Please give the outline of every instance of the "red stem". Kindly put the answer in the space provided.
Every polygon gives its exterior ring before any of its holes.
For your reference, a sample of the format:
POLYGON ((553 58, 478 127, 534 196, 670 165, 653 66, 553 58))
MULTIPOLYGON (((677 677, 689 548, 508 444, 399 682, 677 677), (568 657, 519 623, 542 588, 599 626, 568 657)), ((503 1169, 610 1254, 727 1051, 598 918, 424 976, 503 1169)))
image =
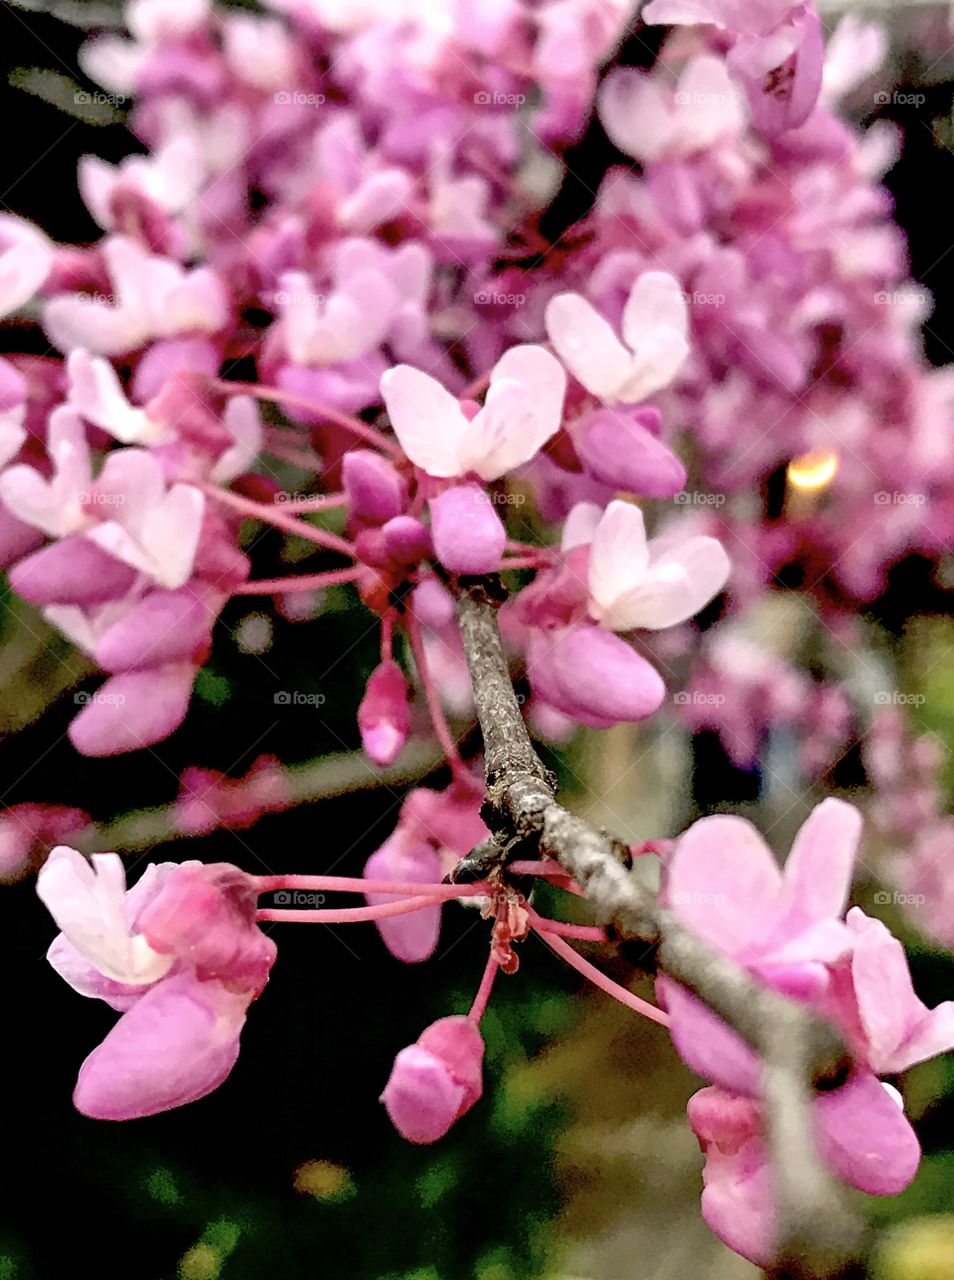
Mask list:
POLYGON ((394 457, 399 458, 403 456, 399 446, 374 427, 359 418, 346 414, 296 393, 282 389, 258 384, 218 380, 213 384, 216 390, 227 393, 246 394, 264 400, 300 407, 339 426, 394 457))
POLYGON ((354 567, 309 575, 300 575, 283 578, 248 581, 235 588, 234 595, 262 595, 319 589, 354 581, 360 578, 363 570, 359 565, 354 567))
POLYGON ((208 496, 244 515, 272 525, 284 531, 301 537, 353 559, 356 552, 352 544, 335 534, 317 528, 271 507, 209 484, 200 482, 196 486, 208 496))
POLYGON ((427 664, 421 631, 413 610, 408 609, 405 619, 405 625, 435 734, 455 777, 463 776, 467 772, 459 753, 444 714, 439 692, 434 684, 427 664))
POLYGON ((489 956, 477 993, 467 1017, 477 1024, 485 1012, 499 967, 498 962, 492 952, 489 956))

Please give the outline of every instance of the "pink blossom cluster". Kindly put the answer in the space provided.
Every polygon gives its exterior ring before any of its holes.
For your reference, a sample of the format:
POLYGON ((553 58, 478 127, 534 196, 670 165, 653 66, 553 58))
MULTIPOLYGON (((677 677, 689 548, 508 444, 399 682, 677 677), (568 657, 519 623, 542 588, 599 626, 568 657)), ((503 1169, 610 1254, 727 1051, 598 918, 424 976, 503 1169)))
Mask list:
MULTIPOLYGON (((527 718, 544 739, 650 718, 679 683, 678 715, 693 729, 716 728, 735 762, 751 766, 773 726, 794 732, 803 772, 817 779, 845 749, 857 713, 829 671, 819 680, 745 636, 753 610, 781 582, 795 581, 815 637, 838 651, 860 643, 855 613, 880 593, 889 567, 913 549, 936 557, 954 535, 948 436, 950 370, 928 370, 917 337, 927 299, 907 278, 905 250, 880 179, 896 153, 889 130, 856 131, 839 116, 839 100, 878 69, 884 42, 878 28, 845 19, 827 43, 813 5, 782 0, 651 0, 643 18, 674 26, 653 69, 605 68, 629 26, 629 6, 612 0, 404 3, 271 0, 265 14, 213 8, 206 0, 130 0, 126 36, 96 35, 82 51, 87 74, 132 102, 131 129, 147 150, 115 165, 84 157, 79 190, 104 235, 91 246, 59 246, 17 216, 0 216, 0 313, 38 320, 52 353, 0 359, 0 558, 14 590, 89 656, 107 678, 69 726, 78 752, 106 757, 158 743, 181 726, 222 610, 233 596, 268 596, 287 618, 312 617, 324 588, 350 583, 377 626, 381 653, 354 714, 367 757, 389 768, 422 722, 450 765, 445 790, 416 787, 361 877, 253 877, 227 865, 152 865, 129 891, 118 856, 56 849, 39 874, 39 892, 61 930, 48 958, 71 985, 123 1015, 82 1067, 74 1100, 86 1115, 133 1119, 201 1098, 229 1075, 250 1004, 263 992, 277 950, 260 923, 373 921, 394 956, 418 964, 436 951, 444 902, 471 904, 489 921, 490 959, 471 1011, 442 1018, 398 1054, 382 1098, 398 1130, 415 1143, 437 1140, 482 1095, 480 1019, 498 970, 511 974, 530 931, 602 989, 670 1030, 679 1053, 712 1084, 693 1098, 689 1118, 706 1151, 705 1218, 728 1245, 757 1262, 771 1255, 774 1215, 755 1053, 672 980, 657 981, 658 1008, 616 985, 569 944, 606 941, 602 928, 542 918, 509 878, 445 885, 447 872, 486 837, 475 761, 463 759, 451 722, 471 715, 471 691, 455 614, 460 579, 503 573, 513 589, 499 614, 511 660, 528 678, 527 718), (588 212, 554 245, 540 221, 594 105, 599 121, 626 161, 607 172, 588 212), (261 578, 240 529, 248 519, 310 544, 317 562, 281 577, 261 578), (304 911, 257 906, 259 894, 293 890, 363 893, 365 905, 304 911), (784 510, 771 512, 758 494, 781 469, 788 477, 784 510)), ((851 1078, 816 1102, 822 1154, 839 1179, 875 1195, 901 1190, 917 1169, 918 1143, 884 1077, 954 1045, 954 1006, 928 1011, 914 995, 900 943, 847 901, 860 819, 851 806, 827 800, 804 825, 783 873, 750 825, 732 817, 703 818, 663 854, 666 901, 688 926, 762 982, 832 1019, 852 1049, 851 1078)), ((245 824, 296 801, 280 763, 264 759, 241 781, 189 768, 175 807, 174 829, 190 835, 245 824)), ((34 805, 0 830, 3 859, 20 866, 39 844, 79 839, 85 816, 34 805)), ((558 865, 526 862, 512 870, 580 893, 558 865)))

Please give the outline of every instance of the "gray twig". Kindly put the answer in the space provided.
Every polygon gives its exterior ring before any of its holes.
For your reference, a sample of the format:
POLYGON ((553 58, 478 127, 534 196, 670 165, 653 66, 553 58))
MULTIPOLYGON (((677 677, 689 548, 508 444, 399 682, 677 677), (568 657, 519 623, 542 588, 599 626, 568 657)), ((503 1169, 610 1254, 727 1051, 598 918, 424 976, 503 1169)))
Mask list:
MULTIPOLYGON (((647 959, 702 1000, 758 1052, 763 1063, 763 1098, 779 1211, 779 1251, 771 1275, 778 1280, 845 1280, 865 1275, 863 1229, 816 1150, 811 1113, 813 1090, 837 1085, 850 1071, 850 1058, 835 1028, 806 1009, 755 983, 745 971, 692 933, 631 874, 626 845, 564 809, 556 800, 556 782, 534 751, 512 684, 495 615, 501 592, 496 579, 463 583, 457 612, 483 738, 487 788, 483 813, 502 861, 535 848, 541 856, 554 859, 577 881, 601 922, 621 939, 643 943, 647 959)), ((479 850, 481 866, 487 862, 490 851, 485 843, 479 850)))

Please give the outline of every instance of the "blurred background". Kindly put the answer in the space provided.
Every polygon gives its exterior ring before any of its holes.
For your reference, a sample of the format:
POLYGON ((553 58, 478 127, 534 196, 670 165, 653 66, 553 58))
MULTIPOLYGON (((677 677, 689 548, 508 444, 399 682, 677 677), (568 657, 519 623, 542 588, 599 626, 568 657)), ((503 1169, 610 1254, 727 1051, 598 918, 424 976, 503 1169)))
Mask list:
MULTIPOLYGON (((488 1062, 485 1100, 436 1148, 413 1148, 398 1138, 377 1100, 395 1053, 436 1016, 466 1010, 483 966, 486 939, 466 910, 447 911, 437 958, 424 967, 403 966, 388 955, 373 928, 284 930, 268 996, 253 1009, 238 1067, 223 1087, 200 1103, 155 1118, 116 1126, 86 1120, 69 1103, 77 1066, 113 1022, 110 1010, 79 999, 43 962, 52 931, 29 877, 0 890, 0 931, 5 989, 0 1177, 0 1280, 36 1280, 77 1274, 138 1280, 276 1280, 333 1275, 353 1280, 667 1280, 738 1280, 758 1273, 711 1238, 698 1214, 701 1159, 683 1113, 695 1083, 659 1030, 586 990, 535 940, 523 949, 519 980, 502 980, 485 1021, 488 1062)), ((393 825, 405 787, 424 779, 445 781, 420 758, 389 786, 379 786, 359 756, 354 710, 378 652, 368 619, 343 589, 314 621, 265 620, 248 601, 232 600, 184 727, 155 749, 114 760, 81 759, 64 735, 92 673, 26 604, 4 593, 0 640, 0 789, 4 806, 53 796, 107 826, 119 817, 134 876, 162 820, 148 812, 175 799, 182 771, 192 764, 240 777, 262 753, 299 766, 314 802, 254 825, 160 848, 150 856, 232 861, 249 870, 358 872, 393 825), (358 656, 320 684, 321 704, 275 708, 276 688, 313 689, 316 655, 350 647, 358 656)), ((75 189, 76 160, 90 151, 114 162, 137 147, 112 106, 74 103, 83 27, 118 24, 118 10, 102 3, 0 3, 4 62, 0 204, 36 221, 56 240, 82 243, 99 235, 75 189)), ((891 30, 893 91, 888 102, 858 104, 857 119, 891 118, 904 130, 904 152, 887 179, 911 252, 912 273, 935 297, 924 343, 935 364, 954 360, 954 293, 950 195, 954 187, 954 40, 947 6, 887 1, 850 10, 879 16, 891 30)), ((715 736, 672 725, 591 735, 556 761, 570 802, 630 840, 673 833, 717 804, 749 814, 784 847, 809 805, 783 804, 761 771, 734 768, 715 736)), ((911 1190, 871 1209, 891 1229, 881 1263, 885 1280, 950 1280, 954 1275, 954 1064, 944 1058, 910 1072, 907 1101, 927 1156, 911 1190)), ((907 708, 915 728, 954 743, 954 668, 927 660, 954 637, 950 594, 914 559, 897 566, 870 615, 915 681, 924 669, 923 704, 907 708)), ((892 915, 910 948, 916 989, 931 1006, 954 990, 954 960, 892 915)), ((612 154, 594 123, 574 165, 593 189, 612 154)), ((827 782, 846 794, 865 788, 864 766, 854 750, 827 782)), ((578 217, 579 191, 557 196, 552 227, 578 217)), ((267 537, 256 545, 256 577, 268 576, 279 564, 267 537)), ((27 332, 7 327, 4 349, 42 351, 27 332)), ((619 62, 646 62, 646 41, 624 44, 619 62)), ((784 765, 785 743, 763 743, 764 756, 784 765)))

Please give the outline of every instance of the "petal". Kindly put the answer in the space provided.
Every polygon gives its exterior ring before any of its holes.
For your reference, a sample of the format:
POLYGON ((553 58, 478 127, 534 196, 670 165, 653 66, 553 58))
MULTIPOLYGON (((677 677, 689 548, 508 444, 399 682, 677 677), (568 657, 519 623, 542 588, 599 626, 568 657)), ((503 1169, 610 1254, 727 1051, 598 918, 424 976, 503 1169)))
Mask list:
POLYGON ((229 1074, 238 1056, 240 1034, 244 1024, 248 1001, 227 991, 219 981, 199 982, 188 974, 171 976, 151 989, 124 1015, 82 1065, 74 1094, 74 1105, 82 1113, 96 1119, 127 1120, 152 1115, 201 1098, 220 1085, 229 1074))
POLYGON ((649 629, 664 629, 686 621, 700 611, 725 585, 731 566, 725 550, 717 540, 706 536, 689 537, 675 547, 669 544, 664 560, 653 554, 656 549, 655 540, 649 543, 650 570, 645 582, 617 598, 611 613, 602 619, 603 624, 622 631, 637 627, 649 629))
POLYGON ((657 710, 665 695, 665 685, 654 667, 620 638, 588 623, 551 632, 533 631, 527 654, 529 676, 535 693, 558 710, 583 724, 600 727, 640 720, 657 710))
POLYGON ((158 955, 140 935, 131 933, 125 914, 125 872, 120 858, 114 854, 95 854, 89 863, 81 854, 65 846, 57 846, 41 868, 37 881, 37 893, 66 938, 78 952, 104 976, 118 982, 137 985, 151 983, 167 972, 172 962, 168 957, 158 955))
POLYGON ((571 509, 565 520, 561 540, 561 551, 565 554, 581 546, 587 546, 591 543, 597 527, 604 514, 603 508, 593 502, 579 502, 571 509))
POLYGON ((113 673, 198 658, 209 642, 212 614, 205 599, 188 588, 177 591, 159 590, 150 592, 127 613, 103 633, 95 646, 94 655, 96 662, 108 672, 113 673))
POLYGON ((806 923, 842 916, 848 899, 854 864, 863 824, 860 812, 852 805, 834 798, 828 798, 815 807, 798 831, 785 865, 784 876, 794 912, 806 923))
POLYGON ((679 839, 666 871, 665 900, 684 924, 728 956, 741 957, 756 953, 769 942, 778 942, 777 927, 783 908, 783 878, 772 853, 752 823, 731 815, 714 815, 696 821, 679 839))
POLYGON ((462 473, 460 458, 461 445, 469 425, 458 401, 434 378, 408 365, 399 365, 384 374, 381 380, 381 392, 393 428, 404 451, 412 462, 430 475, 443 478, 456 476, 462 473))
POLYGON ((135 581, 135 574, 129 566, 117 560, 84 537, 76 536, 60 540, 28 556, 13 567, 9 573, 10 582, 16 592, 32 603, 40 606, 61 605, 93 606, 107 601, 119 599, 127 594, 135 581))
POLYGON ((184 720, 188 708, 196 668, 189 662, 114 675, 100 687, 70 724, 68 734, 76 750, 85 756, 102 757, 120 754, 149 746, 168 737, 184 720))
POLYGON ((866 916, 859 908, 853 908, 847 921, 854 935, 852 962, 852 980, 860 1018, 869 1046, 869 1063, 880 1074, 893 1074, 954 1047, 954 1002, 947 1001, 930 1011, 915 993, 904 948, 882 922, 866 916))
POLYGON ((669 94, 650 74, 631 68, 616 68, 606 77, 597 96, 598 115, 611 141, 626 154, 639 160, 653 160, 667 148, 673 131, 674 117, 669 94))
POLYGON ((670 498, 684 488, 687 476, 683 464, 640 419, 650 411, 622 411, 617 408, 605 408, 591 413, 574 428, 574 441, 579 458, 587 472, 600 482, 645 497, 670 498))
POLYGON ((115 370, 105 359, 90 356, 86 350, 76 349, 68 356, 67 367, 70 386, 68 403, 89 422, 108 432, 123 444, 148 442, 159 434, 159 427, 148 418, 145 412, 130 405, 123 391, 115 370))
POLYGON ((914 1131, 895 1100, 885 1090, 875 1075, 865 1071, 858 1071, 838 1090, 820 1093, 816 1099, 814 1113, 822 1156, 839 1178, 860 1190, 872 1195, 895 1195, 909 1185, 917 1170, 920 1159, 920 1148, 914 1131))
MULTIPOLYGON (((364 879, 406 880, 415 883, 438 884, 443 874, 440 858, 431 845, 399 828, 368 860, 363 873, 364 879)), ((391 954, 405 963, 419 963, 429 958, 436 948, 441 924, 441 906, 436 906, 402 916, 387 918, 375 922, 382 939, 391 954)), ((391 895, 366 894, 367 901, 372 906, 395 901, 391 895)))
POLYGON ((646 539, 644 519, 640 508, 627 502, 613 501, 608 506, 593 535, 589 560, 588 583, 592 601, 590 611, 595 618, 610 629, 627 629, 617 626, 617 608, 620 597, 642 584, 649 565, 649 546, 646 539))
POLYGON ((634 353, 639 353, 643 345, 661 328, 685 339, 689 336, 688 311, 682 286, 676 278, 667 272, 649 271, 640 275, 631 288, 622 316, 622 332, 624 340, 634 353))
POLYGON ((606 319, 581 295, 574 293, 556 295, 547 305, 545 319, 548 336, 560 359, 583 386, 593 394, 609 402, 619 398, 617 393, 631 372, 632 356, 623 345, 606 319))
POLYGON ((757 1054, 738 1034, 733 1031, 700 1000, 679 984, 661 974, 656 980, 656 990, 660 1000, 670 1015, 670 1033, 679 1055, 695 1073, 733 1092, 753 1097, 758 1094, 761 1068, 757 1054))
POLYGON ((777 1216, 768 1153, 760 1139, 753 1139, 732 1155, 726 1155, 714 1146, 708 1149, 703 1177, 705 1185, 701 1202, 702 1216, 709 1227, 728 1247, 757 1266, 768 1267, 774 1255, 777 1226, 777 1216))
POLYGON ((463 441, 462 459, 467 469, 475 471, 483 480, 494 480, 529 461, 560 428, 567 378, 559 362, 544 347, 524 345, 509 349, 494 366, 483 409, 475 416, 463 441))

